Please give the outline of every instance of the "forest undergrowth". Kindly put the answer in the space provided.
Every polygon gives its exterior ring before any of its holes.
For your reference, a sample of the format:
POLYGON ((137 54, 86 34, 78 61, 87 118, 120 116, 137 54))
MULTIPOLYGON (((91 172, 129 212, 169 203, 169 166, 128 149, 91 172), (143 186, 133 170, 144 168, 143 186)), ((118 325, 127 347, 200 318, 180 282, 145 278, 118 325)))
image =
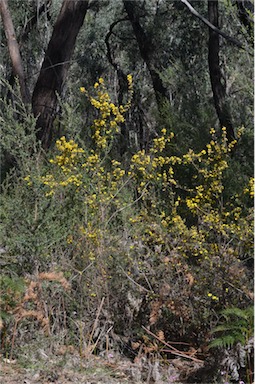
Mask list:
MULTIPOLYGON (((94 112, 93 124, 86 132, 86 141, 77 126, 70 125, 75 110, 65 109, 60 125, 63 134, 48 153, 44 152, 36 139, 35 120, 19 102, 13 109, 6 101, 2 101, 2 112, 4 147, 15 160, 15 166, 5 177, 2 183, 1 214, 1 271, 0 275, 1 313, 0 323, 2 356, 11 361, 23 355, 29 359, 43 339, 52 354, 62 347, 68 353, 75 351, 80 358, 95 356, 105 357, 119 353, 129 357, 139 367, 145 366, 154 381, 164 380, 155 366, 171 365, 171 361, 179 358, 197 365, 198 373, 191 372, 182 382, 206 382, 206 377, 216 383, 252 383, 253 379, 253 250, 253 179, 245 175, 239 183, 234 178, 233 166, 235 153, 242 139, 242 129, 237 131, 237 139, 228 142, 225 127, 219 132, 211 128, 211 141, 202 150, 180 153, 174 134, 163 127, 147 149, 138 149, 122 157, 115 149, 121 137, 121 129, 132 102, 133 89, 132 76, 128 75, 128 95, 126 103, 118 106, 112 101, 104 80, 100 77, 90 92, 81 86, 79 99, 81 103, 89 103, 94 112), (32 350, 25 349, 32 344, 32 350)), ((180 377, 169 379, 165 382, 179 382, 180 377)))

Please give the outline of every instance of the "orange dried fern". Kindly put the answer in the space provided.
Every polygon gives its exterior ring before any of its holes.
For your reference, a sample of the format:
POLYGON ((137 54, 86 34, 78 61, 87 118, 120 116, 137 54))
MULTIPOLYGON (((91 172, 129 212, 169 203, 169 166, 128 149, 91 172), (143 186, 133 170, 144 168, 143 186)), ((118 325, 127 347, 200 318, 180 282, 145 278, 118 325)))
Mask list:
POLYGON ((50 335, 51 332, 50 327, 50 320, 48 314, 47 305, 44 298, 43 293, 44 290, 42 284, 43 281, 56 282, 61 284, 62 288, 66 291, 70 289, 70 285, 64 276, 62 272, 56 272, 43 272, 32 278, 27 280, 27 288, 24 295, 20 301, 15 307, 12 311, 15 321, 13 330, 13 334, 11 344, 11 351, 10 358, 12 359, 14 348, 15 341, 17 333, 18 326, 21 321, 25 319, 32 319, 37 322, 42 329, 45 334, 50 335))

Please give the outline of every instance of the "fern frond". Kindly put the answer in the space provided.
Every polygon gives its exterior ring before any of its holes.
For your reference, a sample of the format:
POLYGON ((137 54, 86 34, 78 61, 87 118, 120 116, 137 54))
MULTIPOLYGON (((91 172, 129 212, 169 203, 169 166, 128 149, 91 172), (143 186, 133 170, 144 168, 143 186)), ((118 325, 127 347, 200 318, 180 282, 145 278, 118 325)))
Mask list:
POLYGON ((232 316, 238 317, 247 320, 250 316, 254 316, 254 310, 253 306, 245 309, 241 309, 236 307, 228 308, 222 311, 221 314, 226 317, 228 318, 232 316))
POLYGON ((220 337, 215 339, 211 341, 208 347, 211 348, 227 348, 233 346, 235 342, 236 341, 234 336, 230 335, 225 335, 227 336, 220 337))
POLYGON ((215 327, 211 332, 211 333, 222 332, 233 331, 238 330, 240 332, 245 332, 246 330, 246 324, 240 324, 236 323, 238 324, 222 324, 215 327))
POLYGON ((215 336, 215 339, 209 344, 209 348, 215 347, 222 348, 226 348, 230 347, 239 342, 243 345, 245 345, 253 332, 253 327, 254 317, 253 306, 245 309, 241 309, 234 307, 232 308, 228 308, 222 311, 221 313, 224 318, 221 323, 212 330, 210 334, 220 334, 215 336))

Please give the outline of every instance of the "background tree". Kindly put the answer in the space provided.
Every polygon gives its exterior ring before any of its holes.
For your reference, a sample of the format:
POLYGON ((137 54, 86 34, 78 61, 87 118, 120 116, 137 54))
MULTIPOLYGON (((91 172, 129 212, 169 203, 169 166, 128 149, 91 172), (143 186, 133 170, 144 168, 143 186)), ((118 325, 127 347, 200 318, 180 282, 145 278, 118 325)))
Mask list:
POLYGON ((73 52, 77 35, 83 23, 88 7, 88 1, 75 1, 65 0, 63 4, 53 30, 52 36, 47 49, 40 73, 33 92, 32 101, 32 106, 34 114, 37 118, 38 139, 41 140, 44 148, 48 148, 51 143, 53 122, 56 116, 57 110, 57 94, 61 95, 69 66, 71 57, 73 52))
MULTIPOLYGON (((230 113, 229 106, 226 100, 226 83, 222 75, 220 67, 219 44, 219 34, 210 28, 209 29, 208 54, 208 59, 210 75, 215 106, 220 123, 221 127, 226 127, 227 131, 227 136, 229 141, 233 140, 235 136, 234 130, 230 113)), ((218 1, 212 1, 208 0, 208 18, 211 23, 218 28, 219 26, 219 22, 218 1)))
POLYGON ((8 6, 7 0, 1 0, 0 5, 0 11, 2 19, 7 40, 13 70, 14 76, 17 76, 19 83, 21 91, 22 99, 26 104, 29 100, 29 95, 27 87, 25 82, 25 78, 23 66, 20 51, 15 32, 10 12, 8 6))
MULTIPOLYGON (((140 23, 140 17, 138 8, 139 4, 138 2, 134 3, 132 1, 128 1, 124 0, 123 3, 129 19, 131 23, 133 31, 134 32, 139 49, 142 58, 146 64, 151 77, 153 87, 159 108, 163 99, 168 97, 167 90, 164 86, 161 78, 158 72, 157 68, 153 62, 153 55, 156 49, 154 41, 152 38, 152 31, 146 33, 142 27, 140 23)), ((143 9, 140 9, 140 12, 143 13, 143 9)))

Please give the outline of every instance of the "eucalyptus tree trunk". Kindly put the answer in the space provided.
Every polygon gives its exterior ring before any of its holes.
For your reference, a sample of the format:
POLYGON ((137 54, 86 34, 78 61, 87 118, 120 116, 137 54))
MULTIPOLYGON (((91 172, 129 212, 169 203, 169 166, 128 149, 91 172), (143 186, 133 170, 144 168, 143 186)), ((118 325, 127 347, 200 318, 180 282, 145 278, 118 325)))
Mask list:
MULTIPOLYGON (((227 137, 230 142, 235 138, 234 130, 231 118, 230 109, 226 99, 226 87, 225 80, 222 75, 220 67, 220 49, 219 40, 220 38, 218 33, 210 28, 209 29, 208 56, 208 60, 210 77, 215 107, 221 127, 225 127, 227 132, 227 137)), ((219 26, 218 17, 219 19, 218 8, 218 0, 208 0, 208 19, 211 24, 218 28, 219 26)))
POLYGON ((37 117, 37 130, 38 128, 37 138, 41 141, 44 148, 46 149, 50 146, 52 138, 52 128, 54 120, 56 116, 58 103, 58 95, 61 95, 67 74, 70 64, 70 60, 74 50, 77 36, 83 24, 88 7, 89 0, 64 0, 61 9, 54 27, 52 35, 46 51, 45 56, 38 79, 35 86, 32 97, 32 106, 34 115, 37 117))
POLYGON ((10 12, 8 6, 8 0, 0 0, 0 12, 3 24, 6 37, 13 70, 14 77, 17 77, 19 83, 21 94, 22 99, 24 103, 29 103, 29 93, 27 87, 26 87, 24 71, 21 57, 19 45, 17 41, 15 31, 10 12))

